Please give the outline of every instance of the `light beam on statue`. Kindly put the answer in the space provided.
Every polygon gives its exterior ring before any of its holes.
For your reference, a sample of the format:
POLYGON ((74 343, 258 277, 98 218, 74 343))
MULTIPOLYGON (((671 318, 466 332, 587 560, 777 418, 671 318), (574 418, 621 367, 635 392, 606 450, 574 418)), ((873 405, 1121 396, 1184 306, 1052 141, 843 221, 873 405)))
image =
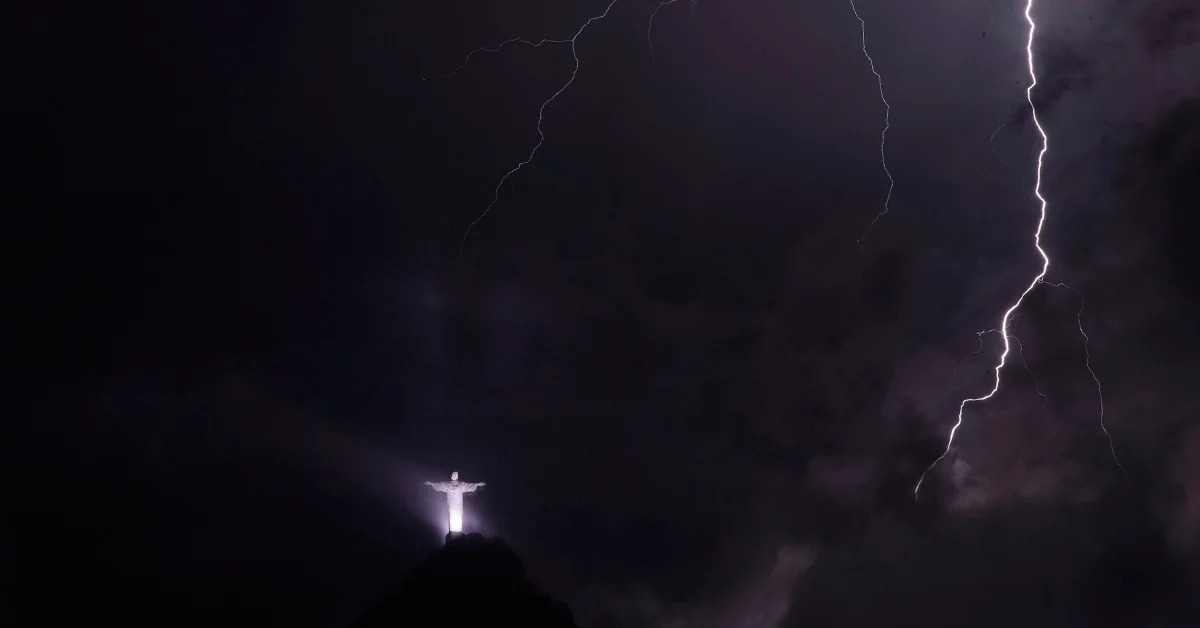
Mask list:
POLYGON ((425 482, 425 485, 432 487, 436 491, 446 493, 449 512, 449 535, 462 534, 463 510, 463 494, 476 491, 478 487, 486 486, 486 483, 476 483, 460 482, 458 471, 453 471, 449 482, 425 482))

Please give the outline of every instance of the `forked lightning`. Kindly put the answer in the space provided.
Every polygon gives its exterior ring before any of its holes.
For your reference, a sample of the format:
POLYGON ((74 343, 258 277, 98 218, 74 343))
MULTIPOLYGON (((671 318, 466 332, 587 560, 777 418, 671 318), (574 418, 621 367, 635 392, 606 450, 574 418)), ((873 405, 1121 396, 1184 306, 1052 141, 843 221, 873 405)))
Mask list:
MULTIPOLYGON (((1031 111, 1031 118, 1041 140, 1036 162, 1036 179, 1033 191, 1038 203, 1038 221, 1033 235, 1034 247, 1042 261, 1041 268, 1017 298, 1004 312, 999 328, 979 333, 982 348, 982 335, 995 332, 1000 334, 1004 347, 993 370, 993 386, 985 395, 963 399, 960 403, 956 421, 948 434, 945 451, 924 470, 913 490, 914 497, 919 496, 920 489, 927 476, 951 451, 967 405, 991 399, 1000 390, 1002 369, 1006 366, 1013 341, 1018 344, 1020 355, 1024 363, 1023 345, 1010 332, 1009 327, 1024 300, 1039 284, 1075 290, 1061 283, 1052 284, 1045 281, 1050 265, 1050 258, 1042 246, 1041 238, 1047 215, 1047 202, 1041 191, 1044 158, 1049 148, 1047 135, 1039 119, 1031 94, 1038 83, 1035 69, 1033 47, 1037 28, 1032 15, 1034 0, 1027 0, 1024 13, 1028 28, 1026 55, 1030 83, 1026 90, 1026 99, 1031 111)), ((574 82, 581 66, 576 46, 578 39, 591 24, 607 17, 618 0, 610 0, 601 13, 586 20, 571 37, 562 39, 544 39, 537 41, 520 38, 511 38, 494 47, 481 47, 471 52, 455 70, 438 78, 450 77, 465 68, 477 53, 497 52, 507 46, 517 44, 536 48, 548 44, 569 44, 575 65, 569 78, 539 107, 536 128, 539 139, 527 156, 502 176, 495 187, 492 200, 467 228, 460 245, 460 254, 472 229, 488 214, 498 201, 503 184, 533 160, 546 139, 542 126, 546 108, 574 82)), ((887 165, 886 154, 887 133, 890 128, 890 106, 884 93, 882 77, 877 70, 866 43, 866 25, 854 1, 850 0, 852 11, 860 23, 862 51, 877 81, 880 98, 885 107, 884 126, 880 135, 880 159, 890 184, 882 208, 858 240, 860 251, 862 241, 881 218, 889 212, 895 182, 887 165)), ((1082 303, 1076 318, 1083 338, 1087 369, 1096 385, 1100 400, 1100 425, 1108 439, 1113 458, 1124 471, 1117 456, 1113 440, 1104 423, 1103 393, 1099 379, 1091 365, 1088 343, 1090 339, 1082 327, 1082 303)), ((654 53, 651 38, 654 20, 661 9, 679 0, 659 0, 648 22, 646 34, 651 57, 654 53)), ((1035 377, 1035 385, 1040 396, 1046 397, 1035 377)))
MULTIPOLYGON (((1048 137, 1039 119, 1032 97, 1033 90, 1037 84, 1033 47, 1037 25, 1032 16, 1034 0, 1028 0, 1023 14, 1029 27, 1026 52, 1030 83, 1026 91, 1027 100, 1030 107, 1031 118, 1041 139, 1041 145, 1037 156, 1034 194, 1039 203, 1039 216, 1034 234, 1034 246, 1042 260, 1041 269, 1020 295, 1004 313, 1001 323, 1000 332, 1004 348, 994 369, 994 385, 987 394, 979 397, 967 398, 961 401, 956 421, 949 433, 945 450, 921 475, 913 490, 914 498, 919 497, 920 488, 929 472, 950 453, 957 432, 963 423, 963 414, 968 404, 985 401, 993 397, 999 390, 1001 383, 1000 375, 1011 349, 1011 336, 1008 330, 1014 314, 1031 292, 1040 284, 1070 288, 1064 284, 1051 284, 1044 281, 1049 270, 1050 258, 1041 245, 1041 237, 1047 214, 1047 202, 1041 192, 1042 177, 1044 158, 1048 150, 1048 137)), ((1108 439, 1114 460, 1124 469, 1116 455, 1111 436, 1104 425, 1102 393, 1099 380, 1091 366, 1089 353, 1087 357, 1087 367, 1094 380, 1101 395, 1101 426, 1108 439)), ((1076 320, 1084 337, 1086 352, 1088 337, 1083 329, 1081 320, 1082 305, 1076 320)))
POLYGON ((503 175, 497 183, 492 200, 475 220, 469 224, 460 244, 460 255, 465 248, 466 241, 472 229, 486 216, 499 200, 501 188, 507 180, 532 161, 545 141, 542 125, 546 108, 574 82, 581 66, 576 47, 577 40, 591 24, 606 17, 618 0, 610 0, 603 12, 586 20, 570 38, 562 39, 543 39, 536 42, 522 38, 511 38, 494 47, 482 47, 472 51, 454 71, 434 78, 447 78, 457 73, 467 66, 474 55, 483 52, 496 52, 511 44, 518 44, 534 47, 539 47, 546 44, 569 44, 574 62, 574 67, 570 76, 539 108, 536 128, 539 138, 527 157, 503 175))

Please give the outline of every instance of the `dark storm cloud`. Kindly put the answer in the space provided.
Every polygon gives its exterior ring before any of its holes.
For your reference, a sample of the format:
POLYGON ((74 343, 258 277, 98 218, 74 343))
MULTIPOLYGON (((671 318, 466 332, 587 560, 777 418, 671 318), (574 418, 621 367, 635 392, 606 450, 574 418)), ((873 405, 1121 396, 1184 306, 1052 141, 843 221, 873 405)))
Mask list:
POLYGON ((1130 208, 1117 224, 1128 228, 1134 226, 1153 242, 1138 263, 1127 270, 1156 286, 1151 307, 1129 317, 1126 324, 1141 337, 1140 344, 1160 356, 1148 376, 1157 380, 1163 399, 1179 399, 1169 406, 1151 398, 1142 403, 1146 411, 1159 413, 1162 433, 1175 435, 1170 461, 1177 501, 1168 505, 1173 518, 1174 539, 1186 547, 1193 547, 1199 531, 1196 515, 1197 477, 1194 449, 1197 432, 1192 424, 1196 407, 1189 400, 1188 386, 1180 380, 1198 374, 1192 358, 1200 346, 1193 322, 1200 311, 1200 284, 1194 271, 1197 261, 1192 235, 1198 226, 1195 208, 1200 189, 1200 101, 1193 98, 1168 105, 1144 126, 1143 134, 1127 147, 1112 188, 1130 208))
POLYGON ((1175 0, 1160 0, 1150 3, 1141 10, 1137 17, 1136 26, 1143 44, 1152 55, 1159 56, 1178 48, 1193 44, 1200 40, 1200 11, 1194 4, 1175 0))
POLYGON ((1189 266, 1194 259, 1194 241, 1192 237, 1200 227, 1200 215, 1195 211, 1196 199, 1200 197, 1200 100, 1193 99, 1177 103, 1163 110, 1158 118, 1151 124, 1145 137, 1131 147, 1131 161, 1123 171, 1123 180, 1131 185, 1124 190, 1128 194, 1151 199, 1162 208, 1164 245, 1169 263, 1168 275, 1181 293, 1181 301, 1194 304, 1200 301, 1200 284, 1189 266))
POLYGON ((816 552, 811 546, 784 544, 775 554, 753 562, 757 563, 751 572, 739 576, 734 584, 718 595, 707 598, 678 603, 664 601, 643 585, 615 590, 591 590, 584 597, 582 606, 597 625, 618 625, 633 628, 725 628, 732 626, 747 628, 774 628, 786 616, 792 590, 796 582, 813 563, 816 552))
POLYGON ((920 529, 902 520, 878 520, 861 538, 825 552, 799 583, 789 616, 781 626, 827 625, 890 626, 898 619, 932 628, 967 625, 986 627, 1020 625, 1050 628, 1067 625, 1148 626, 1183 626, 1196 612, 1197 573, 1187 558, 1170 549, 1159 525, 1146 514, 1146 504, 1128 496, 1085 506, 1014 507, 992 515, 942 521, 933 529, 920 529))

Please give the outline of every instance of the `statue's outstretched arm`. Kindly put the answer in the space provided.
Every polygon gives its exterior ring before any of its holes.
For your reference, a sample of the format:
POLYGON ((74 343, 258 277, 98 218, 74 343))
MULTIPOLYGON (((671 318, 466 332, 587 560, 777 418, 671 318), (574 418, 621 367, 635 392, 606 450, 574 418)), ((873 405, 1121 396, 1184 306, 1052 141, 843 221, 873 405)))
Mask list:
POLYGON ((436 491, 443 492, 448 492, 448 488, 447 483, 443 482, 431 483, 433 482, 425 482, 425 484, 431 487, 436 491))
POLYGON ((460 483, 460 486, 464 492, 474 492, 478 487, 485 486, 487 483, 460 483))

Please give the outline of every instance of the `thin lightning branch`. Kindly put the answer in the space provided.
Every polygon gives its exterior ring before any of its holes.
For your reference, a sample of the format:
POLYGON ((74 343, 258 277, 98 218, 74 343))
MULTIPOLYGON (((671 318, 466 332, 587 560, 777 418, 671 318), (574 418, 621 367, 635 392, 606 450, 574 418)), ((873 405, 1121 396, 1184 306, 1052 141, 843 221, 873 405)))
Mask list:
POLYGON ((958 363, 952 372, 952 376, 958 375, 957 373, 972 357, 981 354, 983 347, 983 338, 986 334, 993 333, 998 333, 1001 331, 997 329, 990 329, 988 330, 976 332, 978 343, 977 349, 966 356, 958 363))
POLYGON ((660 0, 650 17, 649 20, 646 33, 650 56, 652 64, 654 61, 654 48, 652 38, 652 30, 654 21, 660 10, 678 1, 679 0, 660 0))
POLYGON ((1089 335, 1085 331, 1081 321, 1085 303, 1082 294, 1076 289, 1064 283, 1050 283, 1042 281, 1048 286, 1068 289, 1080 296, 1080 306, 1076 317, 1078 329, 1084 340, 1083 346, 1085 355, 1085 365, 1097 388, 1099 404, 1099 419, 1101 428, 1108 440, 1110 451, 1115 462, 1128 479, 1128 472, 1120 461, 1115 450, 1114 441, 1104 422, 1105 412, 1103 394, 1100 380, 1090 363, 1089 335))
MULTIPOLYGON (((980 354, 983 348, 983 337, 988 334, 993 333, 1000 333, 1000 329, 991 329, 977 332, 976 332, 978 343, 976 350, 972 351, 960 361, 952 371, 952 377, 957 375, 957 373, 971 358, 980 354)), ((1035 389, 1039 395, 1044 399, 1044 402, 1048 401, 1047 395, 1041 390, 1039 381, 1036 375, 1029 366, 1025 358, 1023 350, 1023 346, 1018 337, 1010 333, 1010 337, 1018 344, 1019 354, 1026 369, 1034 379, 1035 383, 1035 389)), ((1019 314, 1013 317, 1013 321, 1020 316, 1019 314)), ((1045 402, 1042 407, 1045 408, 1045 402)))
POLYGON ((573 39, 543 39, 536 42, 519 37, 515 37, 507 40, 494 47, 481 47, 471 51, 459 65, 455 69, 448 73, 427 77, 422 77, 422 81, 429 80, 437 80, 452 77, 468 66, 472 58, 479 53, 495 53, 500 51, 507 46, 511 44, 519 44, 534 48, 540 47, 546 44, 565 44, 572 43, 573 39))
MULTIPOLYGON (((997 134, 998 134, 1016 119, 1017 114, 1015 113, 993 131, 989 138, 989 144, 994 157, 1001 165, 1006 172, 1011 172, 1008 164, 1000 155, 997 151, 994 140, 997 134)), ((1018 180, 1024 185, 1023 180, 1018 173, 1018 180)))
POLYGON ((883 91, 882 77, 876 69, 873 59, 869 53, 866 42, 866 29, 865 22, 858 12, 854 0, 850 0, 852 11, 860 23, 862 51, 870 66, 871 71, 876 77, 880 96, 885 108, 885 124, 880 136, 880 156, 883 169, 889 180, 889 186, 882 210, 871 222, 857 242, 860 252, 862 252, 862 242, 881 218, 889 212, 889 206, 894 187, 894 180, 887 166, 885 147, 887 131, 890 127, 890 106, 883 91))
POLYGON ((1128 479, 1128 472, 1121 463, 1116 453, 1112 436, 1107 429, 1104 422, 1104 413, 1103 394, 1100 381, 1090 363, 1089 337, 1084 330, 1082 324, 1083 302, 1081 296, 1081 301, 1080 308, 1077 312, 1077 323, 1081 334, 1084 338, 1085 364, 1088 371, 1096 385, 1100 407, 1100 425, 1109 442, 1110 447, 1110 451, 1114 460, 1128 479))
MULTIPOLYGON (((992 133, 989 138, 989 142, 992 146, 993 152, 999 160, 999 155, 995 153, 994 141, 995 137, 999 132, 1005 128, 1015 119, 1015 115, 1013 115, 1003 123, 996 128, 992 133)), ((1000 161, 1004 164, 1003 160, 1000 161)))
POLYGON ((607 17, 611 10, 618 0, 610 0, 602 13, 586 20, 572 37, 560 40, 544 39, 537 42, 520 38, 512 38, 492 48, 480 48, 472 51, 458 68, 443 77, 451 76, 466 66, 474 54, 481 52, 497 52, 506 45, 515 43, 537 48, 545 44, 569 44, 574 62, 574 67, 569 79, 540 106, 536 128, 539 139, 526 158, 520 162, 501 177, 494 190, 493 199, 476 219, 469 224, 460 244, 460 256, 465 248, 466 241, 472 229, 486 216, 499 200, 500 190, 506 181, 533 160, 546 139, 542 127, 546 108, 574 82, 580 68, 580 60, 577 53, 577 40, 592 23, 607 17))
POLYGON ((1048 396, 1044 393, 1040 387, 1040 382, 1036 375, 1030 367, 1025 357, 1022 344, 1018 337, 1012 334, 1012 339, 1017 343, 1019 351, 1019 355, 1025 368, 1034 379, 1036 393, 1043 398, 1043 404, 1040 409, 1045 409, 1046 405, 1048 402, 1048 396))
POLYGON ((1011 346, 1008 328, 1014 313, 1020 306, 1026 297, 1044 278, 1049 270, 1050 258, 1041 245, 1041 237, 1047 211, 1047 202, 1041 193, 1041 182, 1044 157, 1048 149, 1048 137, 1038 118, 1037 111, 1032 100, 1032 92, 1037 83, 1033 51, 1036 26, 1031 14, 1034 0, 1027 0, 1024 15, 1029 27, 1026 49, 1028 69, 1031 81, 1026 91, 1027 100, 1031 108, 1031 118, 1041 138, 1041 145, 1037 158, 1034 194, 1040 204, 1037 225, 1034 235, 1035 248, 1042 259, 1042 268, 1016 300, 1004 313, 1000 329, 1004 345, 1004 349, 994 370, 994 381, 992 389, 983 396, 964 399, 960 404, 956 422, 949 433, 945 451, 921 475, 914 489, 914 498, 919 497, 919 490, 929 472, 951 451, 956 433, 963 423, 963 414, 968 404, 985 401, 991 398, 998 392, 1001 382, 1000 373, 1007 361, 1011 346))

